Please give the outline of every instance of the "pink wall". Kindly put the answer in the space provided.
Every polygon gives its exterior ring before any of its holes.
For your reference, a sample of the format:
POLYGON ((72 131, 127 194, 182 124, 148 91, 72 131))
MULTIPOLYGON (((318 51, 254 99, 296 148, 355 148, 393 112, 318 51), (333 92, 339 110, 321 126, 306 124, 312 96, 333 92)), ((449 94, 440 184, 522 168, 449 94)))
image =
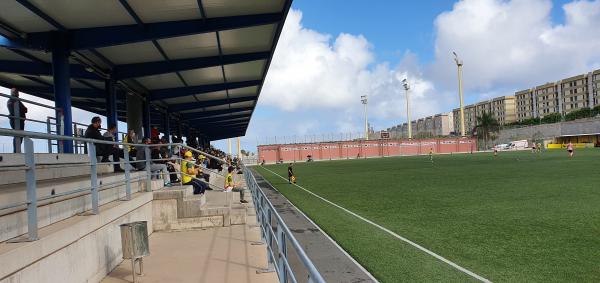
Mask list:
POLYGON ((313 160, 321 160, 372 157, 429 154, 430 149, 435 153, 450 153, 475 151, 477 147, 476 139, 468 138, 442 138, 440 139, 387 140, 363 141, 349 141, 314 143, 291 144, 275 145, 264 145, 258 146, 259 161, 263 160, 267 163, 274 163, 281 159, 285 162, 294 161, 303 161, 307 160, 307 155, 312 155, 313 160))

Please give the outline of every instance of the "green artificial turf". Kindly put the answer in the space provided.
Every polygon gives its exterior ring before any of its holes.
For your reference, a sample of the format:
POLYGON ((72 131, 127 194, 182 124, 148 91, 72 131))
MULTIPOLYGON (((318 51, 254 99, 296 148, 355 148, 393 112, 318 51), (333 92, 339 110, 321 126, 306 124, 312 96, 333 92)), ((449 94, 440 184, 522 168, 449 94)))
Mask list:
MULTIPOLYGON (((488 153, 435 156, 432 164, 426 156, 300 163, 293 166, 299 185, 329 200, 373 221, 494 282, 600 282, 600 151, 595 149, 577 150, 574 159, 569 159, 563 150, 548 151, 538 154, 527 152, 502 152, 496 157, 488 153)), ((444 263, 323 201, 301 190, 262 168, 256 167, 258 171, 289 199, 330 235, 349 253, 382 282, 415 281, 463 282, 472 279, 444 263)), ((265 166, 282 176, 287 176, 287 164, 265 166)))

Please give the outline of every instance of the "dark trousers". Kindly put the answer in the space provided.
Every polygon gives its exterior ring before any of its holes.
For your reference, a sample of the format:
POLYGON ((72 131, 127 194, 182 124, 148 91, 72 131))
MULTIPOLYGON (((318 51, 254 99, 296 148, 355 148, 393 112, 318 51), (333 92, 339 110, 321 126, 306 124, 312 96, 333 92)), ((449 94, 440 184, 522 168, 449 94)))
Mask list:
MULTIPOLYGON (((21 153, 21 146, 23 141, 23 137, 17 136, 16 135, 13 139, 13 153, 21 153)), ((12 119, 11 118, 10 123, 11 128, 15 130, 19 130, 23 131, 24 129, 24 120, 20 120, 19 122, 15 121, 18 119, 12 119), (17 123, 18 123, 19 128, 15 127, 17 123)), ((24 116, 23 119, 25 119, 24 116)))
POLYGON ((208 186, 207 184, 197 179, 192 179, 190 182, 182 184, 185 185, 192 185, 194 189, 193 193, 196 194, 203 194, 206 190, 208 186))
MULTIPOLYGON (((108 162, 108 158, 112 155, 113 157, 113 161, 117 163, 120 159, 124 157, 124 154, 122 150, 118 148, 116 148, 111 145, 103 144, 96 144, 96 156, 100 156, 102 157, 102 161, 100 162, 108 162)), ((116 164, 115 163, 114 168, 120 168, 120 164, 116 164)))

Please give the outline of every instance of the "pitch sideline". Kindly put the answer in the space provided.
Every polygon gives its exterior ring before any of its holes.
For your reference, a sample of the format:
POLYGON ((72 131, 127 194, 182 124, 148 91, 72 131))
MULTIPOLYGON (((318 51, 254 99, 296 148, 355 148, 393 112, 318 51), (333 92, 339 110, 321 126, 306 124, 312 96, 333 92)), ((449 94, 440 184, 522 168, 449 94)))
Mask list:
MULTIPOLYGON (((374 226, 398 239, 403 241, 420 250, 449 265, 462 272, 482 282, 491 283, 491 281, 463 267, 459 265, 412 241, 406 238, 401 236, 390 230, 345 208, 314 193, 308 190, 297 184, 293 184, 293 185, 318 198, 329 204, 334 206, 344 211, 349 214, 354 216, 365 222, 374 226)), ((265 166, 259 166, 262 168, 277 176, 286 181, 287 179, 271 170, 264 167, 265 166)))

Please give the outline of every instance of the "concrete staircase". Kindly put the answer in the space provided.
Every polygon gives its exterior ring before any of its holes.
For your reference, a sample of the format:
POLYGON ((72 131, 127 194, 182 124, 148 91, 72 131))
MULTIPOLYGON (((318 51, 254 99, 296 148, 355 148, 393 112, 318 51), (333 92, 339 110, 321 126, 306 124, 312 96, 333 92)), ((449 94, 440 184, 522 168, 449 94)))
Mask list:
POLYGON ((246 193, 246 199, 250 202, 246 204, 240 204, 239 193, 225 192, 218 190, 207 191, 201 195, 193 195, 193 188, 190 186, 174 186, 164 188, 153 192, 153 228, 155 231, 176 230, 184 230, 235 225, 246 224, 248 215, 254 215, 254 209, 249 192, 246 193))

